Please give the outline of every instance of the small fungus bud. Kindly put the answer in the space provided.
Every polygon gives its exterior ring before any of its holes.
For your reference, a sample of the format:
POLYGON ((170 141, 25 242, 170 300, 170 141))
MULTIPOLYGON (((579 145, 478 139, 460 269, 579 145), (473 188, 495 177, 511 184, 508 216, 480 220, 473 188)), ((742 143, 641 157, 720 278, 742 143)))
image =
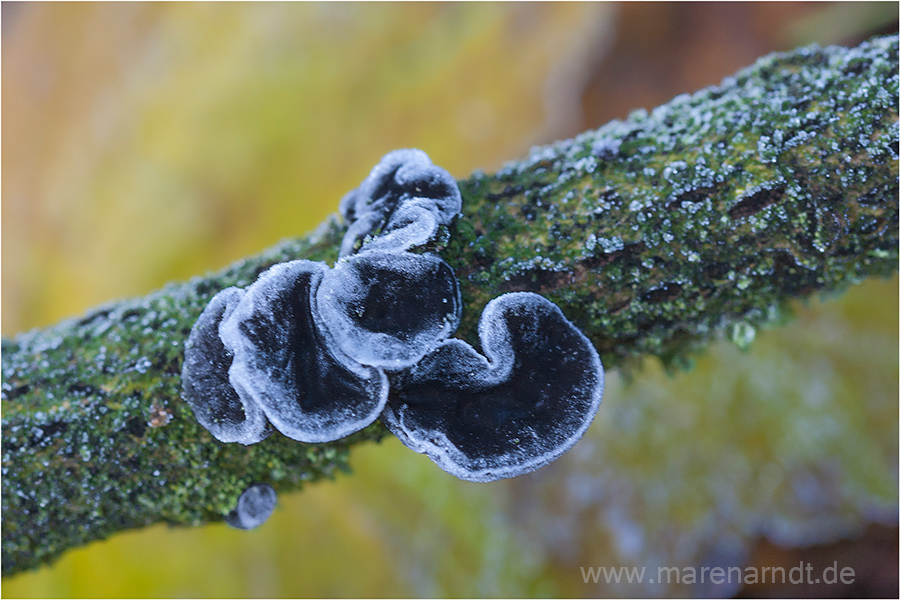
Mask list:
POLYGON ((268 422, 262 409, 257 403, 245 400, 231 386, 228 373, 233 361, 233 354, 224 345, 219 336, 220 323, 231 315, 245 292, 239 288, 231 287, 221 291, 211 300, 194 325, 185 346, 185 357, 182 371, 183 397, 191 407, 197 420, 221 442, 237 442, 247 445, 259 442, 271 433, 268 422))
POLYGON ((335 348, 362 364, 394 370, 405 368, 413 364, 454 332, 459 322, 461 307, 456 277, 449 265, 435 255, 398 252, 364 251, 341 261, 331 270, 325 273, 316 295, 317 323, 328 347, 335 348))
POLYGON ((256 483, 245 489, 239 497, 236 506, 225 518, 226 524, 238 529, 249 530, 260 526, 270 517, 274 510, 277 499, 276 491, 272 486, 266 483, 256 483))
POLYGON ((479 335, 485 356, 480 355, 469 345, 457 339, 447 340, 396 379, 398 393, 390 399, 381 418, 385 425, 408 447, 426 455, 447 472, 469 481, 491 481, 527 473, 556 459, 578 441, 594 417, 602 397, 604 377, 601 361, 589 340, 568 321, 556 305, 535 293, 508 293, 487 303, 479 323, 479 335))
POLYGON ((461 194, 454 178, 445 170, 432 164, 426 153, 416 149, 404 149, 391 152, 385 156, 358 188, 345 195, 338 208, 349 225, 341 244, 340 256, 348 256, 356 251, 359 243, 368 235, 375 235, 387 227, 394 213, 401 205, 414 201, 421 205, 427 205, 437 224, 449 224, 461 209, 461 194))
POLYGON ((230 383, 242 398, 259 404, 275 428, 291 439, 311 443, 332 441, 356 432, 373 422, 382 410, 388 394, 388 380, 383 370, 360 364, 341 354, 339 348, 324 343, 315 326, 311 300, 327 268, 323 263, 299 260, 274 265, 249 287, 238 305, 221 326, 220 333, 225 346, 235 354, 230 371, 230 383))

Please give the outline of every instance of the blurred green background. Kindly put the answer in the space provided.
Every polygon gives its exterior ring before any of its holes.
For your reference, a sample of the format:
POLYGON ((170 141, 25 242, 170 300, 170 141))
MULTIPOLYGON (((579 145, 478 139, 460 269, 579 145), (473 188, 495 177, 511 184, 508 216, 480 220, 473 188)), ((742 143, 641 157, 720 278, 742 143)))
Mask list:
MULTIPOLYGON (((212 270, 317 226, 387 151, 418 146, 459 179, 525 155, 531 145, 561 139, 718 81, 766 53, 813 42, 854 45, 874 34, 897 32, 897 3, 700 3, 572 4, 14 3, 2 3, 2 332, 6 336, 72 316, 104 301, 147 293, 165 283, 212 270)), ((898 284, 892 281, 868 281, 842 296, 797 304, 797 319, 784 329, 761 332, 746 352, 722 340, 698 358, 695 370, 669 378, 653 359, 629 383, 610 372, 604 405, 584 440, 555 464, 527 476, 487 485, 457 481, 393 439, 354 450, 351 474, 282 497, 270 522, 250 533, 216 525, 190 530, 154 526, 69 552, 56 565, 3 580, 3 597, 612 596, 897 594, 898 430, 898 284), (838 559, 857 570, 855 587, 705 587, 584 583, 580 567, 621 566, 792 566, 812 555, 819 570, 838 559)))

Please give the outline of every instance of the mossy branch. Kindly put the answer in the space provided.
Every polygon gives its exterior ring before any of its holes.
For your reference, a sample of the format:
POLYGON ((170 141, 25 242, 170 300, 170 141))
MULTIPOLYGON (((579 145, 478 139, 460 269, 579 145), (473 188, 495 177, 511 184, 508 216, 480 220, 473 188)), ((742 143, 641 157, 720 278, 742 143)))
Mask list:
MULTIPOLYGON (((877 38, 856 48, 807 48, 766 57, 718 86, 676 98, 648 114, 644 110, 573 139, 537 149, 493 175, 477 174, 462 182, 463 216, 444 234, 437 248, 459 275, 465 308, 459 335, 472 342, 479 313, 488 300, 506 291, 533 290, 553 300, 592 339, 608 368, 654 354, 676 368, 695 350, 724 333, 741 344, 756 326, 775 321, 785 300, 842 289, 867 277, 894 273, 898 257, 898 38, 877 38)), ((161 522, 190 526, 223 519, 248 484, 266 481, 282 492, 345 470, 351 447, 387 435, 380 423, 334 444, 300 444, 277 434, 254 446, 218 443, 196 422, 180 395, 183 344, 197 316, 215 292, 232 285, 246 286, 273 263, 301 258, 334 263, 344 226, 333 218, 307 238, 289 240, 217 273, 167 286, 149 296, 105 305, 80 318, 3 341, 2 574, 7 575, 48 562, 66 550, 121 531, 161 522)))

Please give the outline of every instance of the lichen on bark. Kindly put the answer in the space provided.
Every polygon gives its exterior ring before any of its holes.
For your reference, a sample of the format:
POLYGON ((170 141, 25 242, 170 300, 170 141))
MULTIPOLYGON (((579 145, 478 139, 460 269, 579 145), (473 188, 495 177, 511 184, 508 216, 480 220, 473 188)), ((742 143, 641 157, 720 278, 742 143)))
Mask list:
MULTIPOLYGON (((871 276, 889 275, 897 269, 898 223, 898 39, 890 35, 851 49, 814 47, 768 56, 720 84, 566 141, 534 149, 529 157, 490 175, 479 173, 462 182, 463 214, 434 246, 458 273, 465 307, 458 335, 474 343, 477 317, 488 300, 504 292, 526 290, 544 294, 590 337, 608 367, 630 368, 641 356, 656 355, 672 368, 687 364, 693 351, 722 334, 741 337, 758 326, 778 321, 784 301, 821 290, 838 291, 871 276)), ((219 443, 198 424, 180 396, 183 343, 208 299, 226 286, 246 286, 271 264, 301 258, 334 263, 345 226, 332 218, 309 237, 287 241, 214 274, 167 286, 146 297, 108 304, 78 318, 2 341, 3 575, 49 562, 67 549, 128 529, 160 522, 191 526, 224 519, 248 484, 265 481, 283 492, 346 469, 351 446, 387 435, 380 422, 338 443, 300 444, 277 434, 254 446, 219 443)))

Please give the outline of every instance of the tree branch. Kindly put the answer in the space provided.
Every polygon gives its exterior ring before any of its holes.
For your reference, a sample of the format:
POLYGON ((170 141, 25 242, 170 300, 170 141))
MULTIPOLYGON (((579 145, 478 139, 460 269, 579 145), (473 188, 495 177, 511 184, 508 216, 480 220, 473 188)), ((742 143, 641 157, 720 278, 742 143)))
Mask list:
MULTIPOLYGON (((888 276, 896 270, 898 255, 898 38, 878 38, 855 48, 810 48, 768 56, 718 86, 676 98, 647 115, 645 110, 569 140, 533 150, 530 156, 491 175, 477 173, 461 183, 463 214, 435 247, 458 272, 465 309, 458 335, 473 343, 478 316, 488 300, 506 291, 527 290, 547 295, 594 342, 606 366, 628 367, 642 356, 658 355, 671 369, 686 364, 690 354, 724 332, 740 343, 758 326, 778 322, 785 301, 821 290, 838 291, 869 276, 888 276)), ((48 562, 66 550, 120 531, 157 523, 195 525, 223 519, 248 484, 266 481, 282 492, 346 469, 351 446, 387 435, 381 423, 333 444, 300 444, 277 434, 253 446, 218 443, 200 426, 180 397, 183 342, 211 295, 230 285, 245 286, 274 263, 301 258, 334 263, 344 226, 333 217, 307 238, 289 240, 220 272, 166 287, 145 297, 108 304, 82 317, 3 341, 2 574, 7 575, 48 562)))

